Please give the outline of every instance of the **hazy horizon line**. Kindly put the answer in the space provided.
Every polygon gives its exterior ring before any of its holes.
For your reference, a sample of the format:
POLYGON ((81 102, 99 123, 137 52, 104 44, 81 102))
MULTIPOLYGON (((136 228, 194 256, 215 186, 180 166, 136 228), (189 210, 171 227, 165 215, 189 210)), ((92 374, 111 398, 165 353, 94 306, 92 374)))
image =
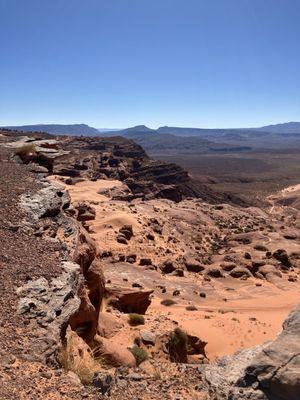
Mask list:
POLYGON ((152 127, 150 124, 143 123, 139 123, 126 126, 118 127, 97 127, 96 128, 97 124, 92 124, 84 122, 73 122, 69 123, 65 122, 41 122, 25 123, 17 124, 19 123, 11 124, 1 124, 0 127, 3 128, 18 127, 22 127, 38 125, 86 125, 90 127, 95 129, 100 130, 114 131, 127 129, 132 128, 139 126, 144 126, 150 129, 155 130, 164 127, 176 128, 197 129, 213 129, 211 130, 220 129, 250 129, 261 128, 265 126, 270 126, 284 124, 296 123, 300 123, 300 121, 293 120, 293 121, 278 122, 266 123, 260 125, 242 126, 235 127, 233 126, 211 127, 203 126, 190 126, 184 125, 170 124, 156 125, 156 127, 152 127))

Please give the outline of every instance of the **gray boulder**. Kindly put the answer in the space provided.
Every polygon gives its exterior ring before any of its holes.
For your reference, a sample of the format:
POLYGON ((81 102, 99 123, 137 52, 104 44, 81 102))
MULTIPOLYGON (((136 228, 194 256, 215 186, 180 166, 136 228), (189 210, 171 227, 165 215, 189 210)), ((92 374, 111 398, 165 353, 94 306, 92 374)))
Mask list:
POLYGON ((67 209, 70 205, 71 200, 69 194, 65 191, 63 186, 57 183, 45 181, 42 182, 43 187, 35 194, 27 194, 21 196, 21 204, 33 221, 36 221, 41 218, 48 217, 54 217, 60 214, 61 211, 67 209))
POLYGON ((142 329, 144 330, 140 330, 140 335, 143 342, 145 344, 153 345, 154 347, 156 340, 156 335, 150 331, 146 330, 142 329))

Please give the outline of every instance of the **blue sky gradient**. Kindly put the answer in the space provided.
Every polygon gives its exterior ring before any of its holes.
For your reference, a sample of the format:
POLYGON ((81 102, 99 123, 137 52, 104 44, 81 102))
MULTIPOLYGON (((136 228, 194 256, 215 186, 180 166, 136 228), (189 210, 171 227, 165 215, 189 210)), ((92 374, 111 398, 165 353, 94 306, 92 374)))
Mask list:
POLYGON ((236 127, 257 126, 300 119, 300 0, 52 0, 0 0, 0 125, 43 123, 87 123, 93 126, 117 128, 143 124, 153 127, 165 125, 199 127, 236 127))

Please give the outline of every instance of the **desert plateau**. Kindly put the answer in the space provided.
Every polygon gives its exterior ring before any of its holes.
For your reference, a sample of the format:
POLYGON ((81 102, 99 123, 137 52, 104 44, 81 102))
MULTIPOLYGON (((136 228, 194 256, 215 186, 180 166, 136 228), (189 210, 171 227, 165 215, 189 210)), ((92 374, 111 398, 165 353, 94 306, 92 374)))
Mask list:
POLYGON ((1 129, 1 315, 1 399, 98 399, 106 397, 117 399, 276 399, 278 389, 290 395, 277 398, 297 400, 300 388, 299 352, 300 314, 299 310, 300 266, 299 183, 267 195, 259 208, 257 200, 216 190, 176 165, 150 159, 141 146, 129 139, 120 137, 53 136, 47 133, 25 132, 1 129))

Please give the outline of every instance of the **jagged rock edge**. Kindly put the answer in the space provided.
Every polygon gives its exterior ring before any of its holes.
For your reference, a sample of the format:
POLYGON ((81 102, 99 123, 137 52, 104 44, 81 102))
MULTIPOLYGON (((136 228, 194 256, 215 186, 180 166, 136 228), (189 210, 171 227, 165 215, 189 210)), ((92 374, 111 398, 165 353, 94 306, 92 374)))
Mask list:
MULTIPOLYGON (((44 278, 40 278, 31 280, 16 290, 19 297, 18 312, 20 314, 29 316, 29 318, 37 318, 38 323, 47 330, 47 335, 46 345, 41 347, 39 342, 39 351, 31 355, 33 359, 52 365, 57 365, 56 353, 64 340, 67 328, 71 320, 79 311, 82 302, 80 296, 85 284, 85 280, 83 270, 81 265, 73 260, 75 253, 74 249, 68 249, 65 253, 67 259, 61 262, 61 266, 62 272, 59 276, 54 278, 49 282, 44 278)), ((68 208, 70 204, 70 198, 68 194, 61 185, 51 182, 46 179, 39 179, 42 187, 38 192, 34 194, 21 196, 20 205, 27 213, 27 217, 24 223, 30 227, 41 218, 47 216, 52 217, 61 216, 76 228, 75 236, 77 241, 83 227, 79 227, 77 222, 71 217, 65 214, 64 210, 68 208), (55 194, 59 192, 58 198, 55 194)), ((61 220, 57 223, 61 226, 61 220)), ((84 233, 88 236, 88 232, 84 233)))

